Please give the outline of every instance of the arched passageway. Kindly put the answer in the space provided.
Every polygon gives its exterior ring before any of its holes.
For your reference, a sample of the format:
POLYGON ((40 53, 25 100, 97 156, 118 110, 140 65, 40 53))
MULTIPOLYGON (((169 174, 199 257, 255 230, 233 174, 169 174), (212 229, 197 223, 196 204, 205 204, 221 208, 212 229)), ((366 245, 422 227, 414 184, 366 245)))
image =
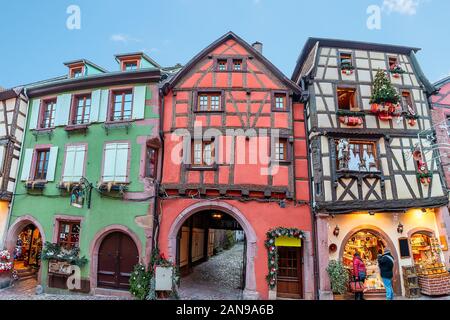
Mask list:
POLYGON ((220 210, 204 210, 196 213, 187 218, 177 232, 176 261, 180 269, 181 278, 179 288, 181 299, 241 299, 243 291, 246 286, 246 266, 247 256, 245 232, 237 220, 230 215, 220 210))

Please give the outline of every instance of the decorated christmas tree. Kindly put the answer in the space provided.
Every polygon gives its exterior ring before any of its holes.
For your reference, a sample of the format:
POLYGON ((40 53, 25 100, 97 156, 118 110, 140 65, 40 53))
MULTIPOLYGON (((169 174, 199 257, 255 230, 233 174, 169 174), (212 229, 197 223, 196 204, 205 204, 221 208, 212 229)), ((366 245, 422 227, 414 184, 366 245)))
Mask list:
POLYGON ((373 89, 372 95, 370 103, 373 104, 384 104, 388 103, 397 104, 399 103, 400 99, 399 95, 391 83, 386 73, 382 70, 378 70, 374 80, 373 89))

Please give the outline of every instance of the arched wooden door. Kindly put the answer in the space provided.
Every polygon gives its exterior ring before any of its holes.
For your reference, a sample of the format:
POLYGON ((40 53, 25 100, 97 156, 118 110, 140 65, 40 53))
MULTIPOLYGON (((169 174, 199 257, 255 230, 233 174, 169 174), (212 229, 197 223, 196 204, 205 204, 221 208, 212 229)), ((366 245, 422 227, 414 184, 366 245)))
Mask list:
POLYGON ((98 287, 123 290, 129 290, 129 279, 133 271, 133 267, 138 264, 139 256, 136 245, 132 239, 127 235, 121 232, 113 232, 105 237, 100 246, 98 256, 98 264, 97 283, 98 287))

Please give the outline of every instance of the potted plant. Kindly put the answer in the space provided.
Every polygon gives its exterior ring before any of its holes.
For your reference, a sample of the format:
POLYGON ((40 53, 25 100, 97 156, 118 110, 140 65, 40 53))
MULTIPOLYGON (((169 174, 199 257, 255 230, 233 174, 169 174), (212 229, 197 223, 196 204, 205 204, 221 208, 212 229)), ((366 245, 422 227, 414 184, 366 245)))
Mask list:
POLYGON ((349 274, 342 262, 334 260, 331 260, 326 270, 329 276, 331 287, 332 293, 333 291, 334 300, 344 300, 344 296, 347 291, 349 279, 349 274))

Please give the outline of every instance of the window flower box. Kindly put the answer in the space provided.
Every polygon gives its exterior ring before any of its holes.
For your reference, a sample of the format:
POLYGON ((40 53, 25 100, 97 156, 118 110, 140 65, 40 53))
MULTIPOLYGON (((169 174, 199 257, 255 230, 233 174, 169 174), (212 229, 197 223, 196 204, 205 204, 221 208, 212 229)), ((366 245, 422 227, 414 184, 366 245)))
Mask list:
POLYGON ((348 126, 357 126, 362 125, 364 120, 365 114, 364 112, 354 111, 342 110, 338 110, 336 113, 338 117, 340 122, 348 126))
POLYGON ((341 70, 342 74, 347 75, 352 75, 354 72, 355 67, 349 62, 346 62, 341 64, 341 70))
POLYGON ((108 193, 115 192, 123 195, 128 189, 128 187, 125 183, 111 182, 103 182, 98 185, 98 188, 100 192, 108 193))
POLYGON ((400 107, 398 103, 386 102, 384 103, 372 103, 371 108, 371 112, 378 115, 379 119, 383 121, 387 121, 392 119, 394 115, 398 114, 399 107, 400 107))
POLYGON ((62 191, 70 192, 74 187, 79 186, 80 183, 78 182, 68 182, 60 181, 56 187, 62 191))
POLYGON ((408 122, 411 126, 415 126, 416 123, 418 118, 419 118, 415 111, 409 106, 408 107, 408 111, 406 111, 404 112, 404 116, 407 120, 408 118, 408 122))
POLYGON ((25 184, 25 188, 28 190, 41 190, 45 189, 47 182, 48 181, 27 181, 25 184))
POLYGON ((399 64, 396 64, 396 65, 390 68, 389 72, 392 74, 394 78, 400 78, 402 74, 406 73, 399 64))
POLYGON ((89 124, 70 124, 65 127, 64 130, 69 133, 78 132, 84 132, 84 133, 88 130, 89 124))

